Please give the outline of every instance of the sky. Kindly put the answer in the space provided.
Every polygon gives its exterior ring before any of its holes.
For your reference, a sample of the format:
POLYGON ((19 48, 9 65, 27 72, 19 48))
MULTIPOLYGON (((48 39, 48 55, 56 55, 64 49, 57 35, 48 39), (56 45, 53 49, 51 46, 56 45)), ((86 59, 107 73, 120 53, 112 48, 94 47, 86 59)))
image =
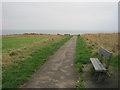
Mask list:
POLYGON ((118 32, 118 2, 107 2, 109 1, 103 2, 94 2, 96 1, 90 2, 80 2, 76 1, 76 2, 72 0, 64 2, 60 2, 60 0, 58 0, 58 2, 53 1, 49 2, 46 0, 46 2, 41 0, 41 2, 16 2, 14 0, 10 2, 9 2, 6 0, 4 0, 2 3, 2 34, 7 34, 26 33, 52 33, 50 34, 63 33, 77 34, 86 33, 111 33, 118 32))

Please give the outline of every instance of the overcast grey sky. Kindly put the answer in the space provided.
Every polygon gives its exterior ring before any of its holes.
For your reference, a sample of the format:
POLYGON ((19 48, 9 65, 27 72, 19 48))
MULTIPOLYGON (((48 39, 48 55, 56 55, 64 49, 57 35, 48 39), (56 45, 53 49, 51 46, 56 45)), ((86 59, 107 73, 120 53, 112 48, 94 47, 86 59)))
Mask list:
POLYGON ((3 34, 23 33, 28 32, 47 33, 74 33, 72 34, 81 33, 96 33, 103 32, 101 33, 112 32, 117 32, 118 30, 118 3, 116 2, 3 2, 2 5, 2 24, 3 34))

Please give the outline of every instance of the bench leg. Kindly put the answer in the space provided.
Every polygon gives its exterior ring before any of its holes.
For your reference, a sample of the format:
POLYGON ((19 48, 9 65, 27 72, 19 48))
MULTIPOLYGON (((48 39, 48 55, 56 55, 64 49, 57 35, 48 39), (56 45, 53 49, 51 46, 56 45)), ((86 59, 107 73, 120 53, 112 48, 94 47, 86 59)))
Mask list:
POLYGON ((104 82, 106 78, 106 73, 102 72, 100 72, 98 76, 97 82, 104 82))
POLYGON ((90 67, 90 71, 91 75, 95 75, 96 71, 95 73, 94 67, 90 67))

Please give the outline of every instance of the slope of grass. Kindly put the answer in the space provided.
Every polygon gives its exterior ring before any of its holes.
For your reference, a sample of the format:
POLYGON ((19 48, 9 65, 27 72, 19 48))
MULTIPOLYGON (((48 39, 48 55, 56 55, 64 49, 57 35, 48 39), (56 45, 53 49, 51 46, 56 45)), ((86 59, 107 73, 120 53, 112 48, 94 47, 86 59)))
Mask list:
POLYGON ((82 79, 83 65, 83 64, 87 64, 90 63, 89 57, 90 59, 91 55, 91 49, 87 48, 86 44, 83 38, 79 37, 77 39, 76 52, 75 60, 75 64, 80 76, 80 79, 78 89, 80 88, 84 88, 83 84, 82 83, 83 79, 82 79))
POLYGON ((57 42, 53 43, 54 42, 49 42, 47 47, 42 48, 38 50, 38 51, 33 54, 31 58, 28 58, 24 60, 15 62, 16 63, 11 64, 11 66, 5 70, 4 69, 3 76, 3 83, 2 81, 3 88, 16 88, 20 87, 20 85, 24 84, 36 70, 38 70, 46 61, 47 59, 48 61, 49 56, 50 56, 62 45, 72 37, 67 37, 57 42))

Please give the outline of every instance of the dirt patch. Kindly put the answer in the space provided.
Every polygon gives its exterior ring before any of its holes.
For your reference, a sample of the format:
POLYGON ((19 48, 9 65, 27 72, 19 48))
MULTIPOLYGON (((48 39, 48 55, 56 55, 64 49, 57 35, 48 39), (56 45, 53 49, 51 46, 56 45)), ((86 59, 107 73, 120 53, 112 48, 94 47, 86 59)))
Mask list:
POLYGON ((84 65, 83 76, 83 80, 84 82, 83 83, 86 89, 87 88, 118 88, 118 70, 112 67, 110 67, 110 71, 112 71, 112 75, 103 82, 96 82, 96 80, 95 76, 90 73, 90 68, 93 66, 90 64, 86 64, 88 65, 84 65))
POLYGON ((76 41, 77 37, 76 36, 72 38, 70 39, 72 40, 70 40, 66 43, 52 56, 50 58, 43 66, 43 67, 36 72, 27 83, 26 83, 20 88, 75 88, 76 86, 76 82, 79 78, 79 77, 75 68, 74 62, 74 58, 76 45, 76 41))

